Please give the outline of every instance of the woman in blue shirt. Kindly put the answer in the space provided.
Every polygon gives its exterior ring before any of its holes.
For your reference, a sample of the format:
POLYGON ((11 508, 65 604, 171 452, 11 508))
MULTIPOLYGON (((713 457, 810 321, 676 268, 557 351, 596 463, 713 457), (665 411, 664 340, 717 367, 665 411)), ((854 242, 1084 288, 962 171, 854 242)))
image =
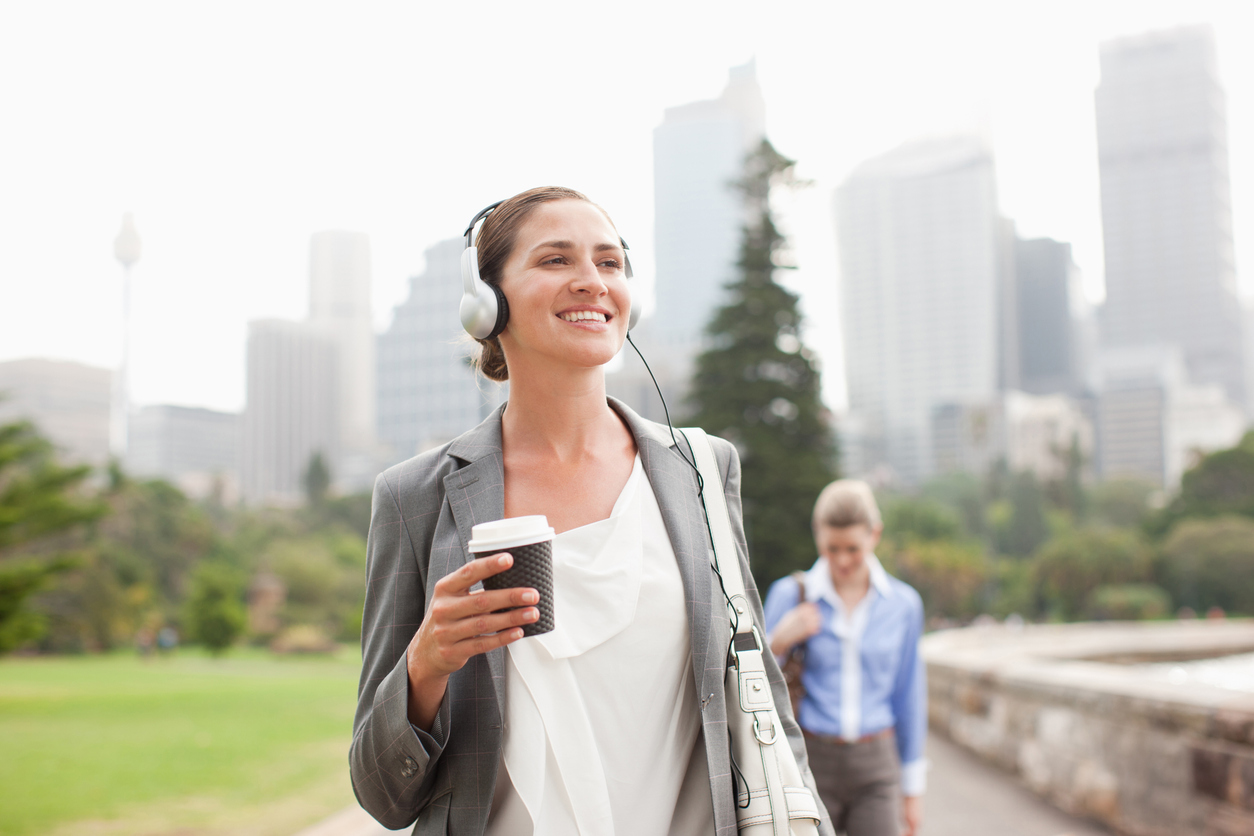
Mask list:
POLYGON ((920 798, 925 788, 926 687, 925 672, 918 648, 923 625, 923 604, 915 589, 886 573, 873 553, 884 527, 871 489, 864 481, 840 480, 826 487, 816 502, 812 524, 820 557, 799 582, 789 576, 773 583, 765 603, 765 623, 773 652, 781 659, 796 645, 805 641, 804 695, 797 718, 805 736, 812 770, 822 798, 838 831, 854 836, 897 836, 902 821, 906 836, 916 836, 921 820, 920 798))

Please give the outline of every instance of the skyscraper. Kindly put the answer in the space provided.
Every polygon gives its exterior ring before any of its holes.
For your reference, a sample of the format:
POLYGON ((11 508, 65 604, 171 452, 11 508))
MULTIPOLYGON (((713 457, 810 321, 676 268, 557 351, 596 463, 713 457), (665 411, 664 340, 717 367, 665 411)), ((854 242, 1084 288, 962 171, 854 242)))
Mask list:
POLYGON ((433 445, 447 441, 478 424, 503 398, 504 386, 477 376, 466 360, 476 346, 462 330, 458 317, 458 305, 462 292, 460 258, 466 242, 460 238, 440 242, 425 251, 426 268, 422 274, 411 278, 408 299, 394 308, 392 324, 378 339, 378 436, 389 448, 390 461, 401 461, 433 445))
POLYGON ((297 504, 304 495, 302 479, 315 453, 333 468, 339 457, 340 440, 338 378, 339 345, 335 337, 312 323, 272 319, 249 322, 247 353, 247 405, 244 417, 242 469, 242 491, 248 501, 258 503, 297 504))
POLYGON ((1079 393, 1084 387, 1084 370, 1091 358, 1091 315, 1080 285, 1080 274, 1072 258, 1070 244, 1046 238, 1028 240, 1017 239, 1015 243, 1015 278, 1018 333, 1019 388, 1032 394, 1079 393))
POLYGON ((910 143, 857 167, 834 194, 841 273, 841 307, 851 418, 863 448, 852 456, 868 472, 889 467, 893 478, 910 484, 928 476, 934 469, 931 435, 933 411, 944 404, 986 402, 998 391, 1001 370, 999 340, 1004 332, 1014 332, 1004 315, 1003 290, 1007 224, 998 217, 993 162, 990 150, 978 138, 958 137, 910 143))
POLYGON ((1101 48, 1101 81, 1096 92, 1096 105, 1107 297, 1102 314, 1103 345, 1112 348, 1170 345, 1178 347, 1191 382, 1219 384, 1235 403, 1246 404, 1241 313, 1236 289, 1230 199, 1225 95, 1217 76, 1214 40, 1210 28, 1199 25, 1106 42, 1101 48))
MULTIPOLYGON (((694 357, 702 350, 704 328, 725 298, 724 286, 735 278, 742 228, 745 221, 744 202, 734 184, 743 177, 745 159, 765 135, 765 103, 757 81, 754 61, 731 69, 728 83, 718 99, 694 102, 666 109, 662 123, 654 129, 655 254, 656 258, 655 312, 632 336, 641 344, 673 408, 686 393, 694 357)), ((611 392, 623 396, 645 415, 661 421, 662 415, 646 376, 628 361, 629 369, 614 376, 609 383, 611 392)))
POLYGON ((309 322, 324 332, 336 345, 338 374, 336 404, 339 433, 337 459, 329 463, 339 487, 352 490, 368 487, 377 471, 375 457, 376 361, 371 305, 371 261, 368 235, 359 232, 326 231, 313 234, 310 244, 309 279, 310 300, 309 322))

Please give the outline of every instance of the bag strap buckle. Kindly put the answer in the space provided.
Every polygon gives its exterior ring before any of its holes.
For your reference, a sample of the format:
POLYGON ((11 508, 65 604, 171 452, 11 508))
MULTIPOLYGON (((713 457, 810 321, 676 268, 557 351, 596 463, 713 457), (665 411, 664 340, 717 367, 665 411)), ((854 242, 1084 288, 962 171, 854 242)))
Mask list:
POLYGON ((778 738, 778 726, 771 724, 770 712, 754 712, 753 727, 755 737, 762 745, 772 745, 778 738), (764 732, 759 721, 764 717, 768 728, 764 732), (769 738, 766 736, 769 732, 769 738))

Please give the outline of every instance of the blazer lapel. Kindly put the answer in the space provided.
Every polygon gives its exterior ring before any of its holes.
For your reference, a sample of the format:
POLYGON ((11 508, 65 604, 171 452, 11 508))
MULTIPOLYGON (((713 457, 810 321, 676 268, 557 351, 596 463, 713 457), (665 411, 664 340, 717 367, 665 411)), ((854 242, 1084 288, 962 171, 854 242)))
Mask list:
MULTIPOLYGON (((469 543, 473 526, 479 523, 501 519, 504 515, 503 462, 501 436, 501 419, 502 407, 477 427, 461 436, 450 445, 448 455, 468 464, 446 476, 443 483, 461 547, 440 576, 456 570, 469 561, 469 543)), ((505 671, 505 649, 499 648, 485 654, 493 683, 503 683, 505 671)), ((503 687, 493 687, 501 717, 505 716, 505 696, 503 687)))

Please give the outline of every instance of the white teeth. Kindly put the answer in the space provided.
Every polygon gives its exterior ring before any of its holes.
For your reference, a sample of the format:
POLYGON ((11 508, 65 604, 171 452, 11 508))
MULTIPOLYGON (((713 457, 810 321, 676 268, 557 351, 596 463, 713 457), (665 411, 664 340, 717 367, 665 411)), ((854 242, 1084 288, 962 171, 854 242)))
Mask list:
POLYGON ((606 316, 600 312, 586 311, 577 311, 564 313, 560 315, 564 320, 570 322, 585 321, 606 322, 606 316))

